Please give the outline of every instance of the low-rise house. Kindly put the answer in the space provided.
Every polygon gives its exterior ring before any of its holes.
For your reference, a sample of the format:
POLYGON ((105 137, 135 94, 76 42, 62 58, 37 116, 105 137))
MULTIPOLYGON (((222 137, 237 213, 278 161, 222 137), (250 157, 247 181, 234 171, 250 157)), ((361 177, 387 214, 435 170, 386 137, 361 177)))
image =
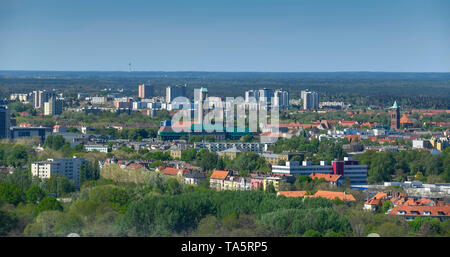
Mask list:
POLYGON ((224 181, 224 185, 222 189, 223 190, 251 190, 251 179, 249 178, 238 176, 228 176, 224 181))
POLYGON ((353 195, 343 192, 326 191, 322 190, 318 190, 314 195, 307 195, 304 197, 313 197, 315 198, 320 197, 325 198, 331 200, 335 200, 336 198, 343 201, 356 201, 356 200, 353 195))
POLYGON ((308 195, 306 191, 280 191, 277 195, 282 195, 288 197, 296 197, 315 198, 320 197, 332 200, 338 199, 344 201, 356 201, 353 195, 344 192, 326 191, 322 190, 318 190, 314 195, 308 195))
POLYGON ((442 221, 448 219, 450 216, 450 204, 445 206, 397 206, 392 209, 388 214, 394 215, 398 215, 402 216, 407 220, 412 220, 416 217, 429 217, 438 218, 442 221))
POLYGON ((163 173, 170 176, 174 176, 181 177, 185 174, 187 173, 187 171, 186 169, 182 169, 167 167, 162 170, 163 173))
POLYGON ((364 209, 366 210, 375 211, 381 206, 383 202, 388 200, 388 196, 386 193, 380 192, 374 196, 366 201, 364 204, 364 209))
POLYGON ((279 191, 279 184, 282 179, 282 177, 278 176, 269 176, 264 178, 263 187, 264 191, 266 190, 268 185, 271 184, 274 186, 275 190, 275 191, 279 191))
POLYGON ((181 149, 175 148, 177 147, 173 147, 168 151, 170 152, 170 156, 174 159, 181 159, 181 153, 182 153, 181 149))
POLYGON ((190 170, 189 171, 185 173, 183 177, 184 179, 184 183, 192 185, 198 185, 198 183, 205 180, 206 179, 206 175, 204 173, 196 171, 190 170))
POLYGON ((261 153, 260 156, 264 158, 266 162, 272 165, 277 165, 280 163, 278 163, 279 161, 277 157, 277 154, 265 153, 261 153))
POLYGON ((279 191, 277 194, 277 196, 281 196, 280 195, 287 197, 304 197, 306 195, 307 191, 279 191))
POLYGON ((261 188, 263 188, 264 182, 264 177, 260 176, 255 175, 257 174, 252 174, 251 181, 251 187, 253 190, 257 190, 261 188))
POLYGON ((330 184, 336 187, 340 187, 344 182, 342 175, 334 174, 315 173, 313 173, 309 176, 313 179, 323 179, 330 184))
POLYGON ((220 170, 214 170, 209 179, 210 179, 210 188, 216 189, 217 190, 221 190, 224 188, 225 180, 230 174, 231 173, 230 171, 220 170))

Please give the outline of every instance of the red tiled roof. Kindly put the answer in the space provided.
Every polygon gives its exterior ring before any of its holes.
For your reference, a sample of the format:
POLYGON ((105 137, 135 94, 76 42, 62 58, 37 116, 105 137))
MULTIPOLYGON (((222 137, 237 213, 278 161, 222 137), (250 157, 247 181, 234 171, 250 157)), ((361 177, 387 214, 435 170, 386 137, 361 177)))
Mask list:
POLYGON ((387 198, 387 194, 383 192, 379 192, 374 196, 373 195, 372 199, 383 199, 387 198))
POLYGON ((282 195, 286 197, 304 197, 307 192, 308 191, 280 191, 279 190, 278 195, 282 195))
POLYGON ((393 210, 388 214, 401 215, 402 215, 397 212, 401 211, 406 212, 403 215, 414 216, 449 216, 450 214, 450 206, 397 206, 393 208, 393 210), (429 215, 424 215, 424 212, 431 212, 431 214, 429 215))
POLYGON ((163 169, 163 173, 167 175, 178 175, 178 171, 179 172, 181 171, 183 174, 187 172, 183 169, 180 169, 168 167, 168 168, 163 169))
POLYGON ((130 163, 127 167, 134 168, 143 168, 143 165, 134 163, 130 163))
POLYGON ((200 169, 200 167, 191 165, 188 165, 184 168, 193 170, 197 169, 200 169))
POLYGON ((313 179, 320 179, 322 178, 326 180, 324 181, 330 182, 334 182, 338 180, 341 176, 342 175, 331 174, 313 173, 309 176, 313 179))
POLYGON ((230 171, 220 170, 214 170, 210 177, 210 179, 222 179, 222 180, 226 178, 228 176, 229 172, 230 171))
POLYGON ((337 198, 341 200, 348 201, 356 201, 352 194, 346 194, 345 192, 341 192, 327 191, 319 190, 312 196, 305 196, 308 197, 319 197, 326 198, 332 200, 336 199, 337 198))
POLYGON ((406 124, 413 123, 406 115, 407 114, 403 114, 403 115, 400 120, 401 125, 402 124, 406 124))

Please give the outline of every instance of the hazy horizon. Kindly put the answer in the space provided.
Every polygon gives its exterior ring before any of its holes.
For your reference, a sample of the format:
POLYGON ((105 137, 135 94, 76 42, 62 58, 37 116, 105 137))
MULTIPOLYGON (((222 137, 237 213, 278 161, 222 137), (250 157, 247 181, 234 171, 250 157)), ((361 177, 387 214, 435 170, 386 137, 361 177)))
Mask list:
POLYGON ((130 61, 132 71, 201 72, 435 72, 450 72, 450 1, 436 0, 401 0, 395 1, 381 0, 373 2, 351 0, 343 1, 320 0, 316 1, 273 0, 263 1, 252 0, 240 1, 175 0, 169 1, 156 0, 148 1, 137 0, 122 2, 80 0, 73 2, 50 0, 37 1, 23 0, 2 0, 0 12, 0 70, 59 71, 128 71, 130 61))

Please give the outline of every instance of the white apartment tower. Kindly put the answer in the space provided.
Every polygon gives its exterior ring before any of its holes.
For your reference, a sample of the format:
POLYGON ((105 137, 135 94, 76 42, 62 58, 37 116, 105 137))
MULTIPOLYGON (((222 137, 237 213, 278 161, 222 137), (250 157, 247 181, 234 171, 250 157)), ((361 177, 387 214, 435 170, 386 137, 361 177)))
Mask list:
POLYGON ((319 95, 317 92, 306 90, 302 91, 301 92, 301 96, 303 103, 303 109, 307 110, 312 109, 318 109, 319 105, 319 95))

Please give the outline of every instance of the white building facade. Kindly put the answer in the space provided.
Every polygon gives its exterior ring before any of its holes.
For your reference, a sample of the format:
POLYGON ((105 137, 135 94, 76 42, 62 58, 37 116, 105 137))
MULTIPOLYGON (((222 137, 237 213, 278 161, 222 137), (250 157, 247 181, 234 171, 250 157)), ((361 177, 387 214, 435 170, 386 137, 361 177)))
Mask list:
POLYGON ((31 164, 31 169, 32 175, 38 177, 42 179, 48 179, 54 174, 63 175, 69 180, 73 182, 76 188, 80 188, 80 173, 82 166, 86 162, 84 158, 72 157, 74 158, 49 159, 45 161, 41 161, 35 162, 31 164))

